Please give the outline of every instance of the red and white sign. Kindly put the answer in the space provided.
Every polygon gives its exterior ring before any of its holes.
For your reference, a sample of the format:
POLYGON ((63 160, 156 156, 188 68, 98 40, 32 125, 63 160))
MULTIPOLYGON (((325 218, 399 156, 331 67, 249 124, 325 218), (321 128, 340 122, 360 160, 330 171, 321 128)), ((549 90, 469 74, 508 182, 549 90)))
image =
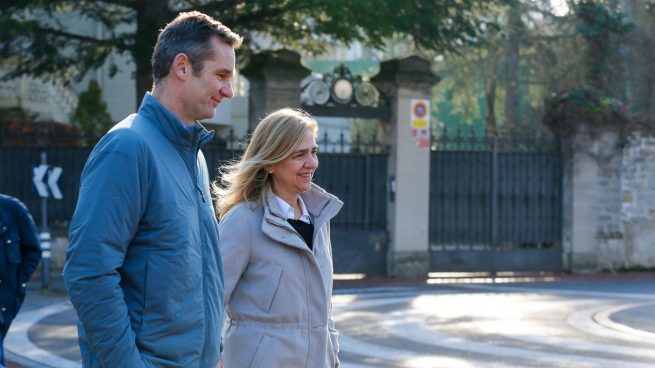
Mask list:
POLYGON ((410 118, 412 133, 412 137, 417 138, 417 146, 420 148, 429 148, 430 144, 430 100, 426 99, 413 99, 411 102, 410 118))

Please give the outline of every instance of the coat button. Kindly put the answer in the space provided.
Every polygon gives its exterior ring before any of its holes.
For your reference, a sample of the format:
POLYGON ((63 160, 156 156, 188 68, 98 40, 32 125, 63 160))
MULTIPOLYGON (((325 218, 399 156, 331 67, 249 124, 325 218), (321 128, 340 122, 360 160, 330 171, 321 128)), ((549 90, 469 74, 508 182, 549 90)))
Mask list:
POLYGON ((11 239, 9 239, 5 242, 8 244, 11 244, 11 239))
POLYGON ((26 286, 26 284, 24 283, 21 285, 24 289, 26 286))
POLYGON ((3 306, 0 310, 0 311, 5 312, 6 310, 5 306, 4 308, 3 306))

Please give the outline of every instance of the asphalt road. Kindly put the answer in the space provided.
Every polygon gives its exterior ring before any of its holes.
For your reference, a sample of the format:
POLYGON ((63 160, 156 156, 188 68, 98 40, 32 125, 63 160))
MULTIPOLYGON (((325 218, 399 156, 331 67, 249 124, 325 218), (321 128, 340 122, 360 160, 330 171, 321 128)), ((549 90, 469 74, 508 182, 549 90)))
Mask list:
POLYGON ((335 318, 341 333, 341 358, 344 367, 358 368, 407 367, 568 367, 628 367, 632 368, 655 367, 655 284, 652 280, 640 281, 610 281, 563 282, 497 285, 481 284, 463 284, 435 290, 413 290, 337 295, 333 300, 335 318))
MULTIPOLYGON (((607 367, 632 368, 655 367, 655 275, 645 279, 570 280, 545 282, 487 284, 483 279, 456 284, 364 285, 348 289, 338 288, 333 299, 333 315, 341 334, 340 339, 342 368, 522 367, 607 367)), ((31 292, 25 307, 15 322, 5 343, 10 359, 26 368, 80 368, 80 361, 75 327, 76 316, 65 295, 31 292)))

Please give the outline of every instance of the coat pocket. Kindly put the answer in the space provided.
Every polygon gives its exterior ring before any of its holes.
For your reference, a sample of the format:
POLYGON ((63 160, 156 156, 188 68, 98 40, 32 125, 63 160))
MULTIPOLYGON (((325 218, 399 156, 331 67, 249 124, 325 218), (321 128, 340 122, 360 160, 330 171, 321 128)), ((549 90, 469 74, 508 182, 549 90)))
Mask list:
POLYGON ((15 264, 20 264, 22 260, 20 250, 19 237, 15 236, 10 235, 10 236, 6 238, 3 242, 4 242, 4 246, 7 256, 8 262, 15 264))
POLYGON ((262 337, 249 366, 251 368, 258 368, 263 367, 267 356, 269 351, 269 347, 271 338, 267 335, 265 333, 262 337))
POLYGON ((269 312, 280 282, 280 279, 283 271, 283 267, 277 264, 273 264, 270 271, 270 274, 268 278, 269 281, 265 290, 260 300, 260 306, 264 311, 269 312))

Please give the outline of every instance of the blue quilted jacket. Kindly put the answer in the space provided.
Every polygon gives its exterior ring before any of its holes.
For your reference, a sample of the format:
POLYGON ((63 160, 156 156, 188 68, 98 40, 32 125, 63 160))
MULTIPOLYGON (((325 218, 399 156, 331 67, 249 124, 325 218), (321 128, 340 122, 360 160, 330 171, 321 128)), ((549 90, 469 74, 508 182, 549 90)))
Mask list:
POLYGON ((88 159, 82 174, 78 203, 70 227, 70 243, 63 275, 66 287, 79 318, 78 333, 84 367, 118 368, 161 367, 173 368, 192 367, 216 367, 219 359, 223 316, 223 268, 218 246, 217 224, 210 196, 207 165, 200 149, 214 135, 198 124, 186 127, 150 94, 146 94, 139 111, 116 125, 97 145, 88 159))

